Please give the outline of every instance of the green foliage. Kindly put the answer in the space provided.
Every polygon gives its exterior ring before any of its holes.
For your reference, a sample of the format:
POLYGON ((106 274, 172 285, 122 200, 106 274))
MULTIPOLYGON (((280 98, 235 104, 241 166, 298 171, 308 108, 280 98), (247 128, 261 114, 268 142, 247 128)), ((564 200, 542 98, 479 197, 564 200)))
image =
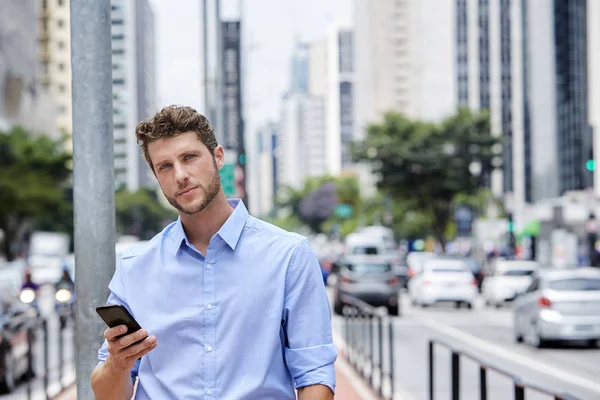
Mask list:
POLYGON ((72 156, 64 150, 64 140, 54 140, 44 135, 34 135, 18 126, 7 132, 0 132, 0 228, 5 234, 3 251, 9 261, 15 257, 15 244, 27 224, 33 223, 35 219, 47 216, 54 213, 63 215, 68 212, 68 205, 65 205, 65 193, 71 172, 68 166, 72 156))
POLYGON ((156 193, 146 189, 142 189, 135 192, 128 192, 124 190, 117 191, 115 195, 116 219, 117 232, 120 234, 128 234, 137 236, 143 239, 149 239, 157 233, 168 223, 177 218, 177 212, 173 209, 164 207, 158 200, 156 193))
POLYGON ((493 169, 494 159, 500 156, 498 149, 499 140, 491 135, 489 117, 487 113, 474 113, 465 108, 438 124, 413 121, 400 114, 388 113, 381 124, 369 126, 365 141, 353 144, 354 161, 369 162, 374 172, 381 177, 378 183, 379 189, 392 196, 399 209, 395 213, 400 215, 400 222, 395 223, 397 229, 407 234, 429 230, 444 246, 452 217, 453 200, 461 193, 466 196, 473 196, 478 192, 493 169), (473 164, 479 164, 480 174, 471 173, 473 164), (409 211, 413 213, 409 218, 404 215, 409 211))

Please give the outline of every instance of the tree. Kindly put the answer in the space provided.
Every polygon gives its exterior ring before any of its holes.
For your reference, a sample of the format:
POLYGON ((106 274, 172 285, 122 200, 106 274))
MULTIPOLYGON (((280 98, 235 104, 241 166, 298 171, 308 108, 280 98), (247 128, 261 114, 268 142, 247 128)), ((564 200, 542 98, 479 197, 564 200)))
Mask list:
POLYGON ((410 205, 410 211, 419 214, 420 224, 430 219, 431 232, 444 248, 447 230, 452 218, 452 204, 458 194, 474 195, 485 184, 485 177, 491 173, 494 164, 501 152, 498 138, 492 136, 488 113, 474 113, 466 109, 460 109, 458 113, 437 124, 413 121, 400 114, 388 113, 381 124, 372 125, 368 128, 366 140, 353 144, 354 160, 368 162, 372 165, 374 173, 379 176, 378 186, 383 192, 388 193, 397 201, 403 201, 410 205))
POLYGON ((299 218, 308 225, 313 232, 318 233, 322 232, 321 225, 331 217, 338 203, 335 184, 332 181, 324 184, 316 190, 311 192, 304 197, 300 203, 299 208, 299 218))
POLYGON ((44 135, 34 135, 20 127, 16 127, 7 132, 0 132, 0 229, 4 234, 2 250, 9 261, 15 258, 17 251, 16 247, 19 237, 34 219, 55 212, 63 207, 65 202, 65 192, 71 172, 67 165, 72 156, 64 150, 64 137, 60 140, 54 140, 44 135))
POLYGON ((137 236, 143 239, 149 239, 161 230, 166 224, 177 218, 177 214, 173 209, 167 208, 160 204, 155 193, 146 189, 142 189, 135 192, 128 192, 124 190, 117 191, 115 195, 116 219, 117 232, 120 234, 132 235, 137 236))

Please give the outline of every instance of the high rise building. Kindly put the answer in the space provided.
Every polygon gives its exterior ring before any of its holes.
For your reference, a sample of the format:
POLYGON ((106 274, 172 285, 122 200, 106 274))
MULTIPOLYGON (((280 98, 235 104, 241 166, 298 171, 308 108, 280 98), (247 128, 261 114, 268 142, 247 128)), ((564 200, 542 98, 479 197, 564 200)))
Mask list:
POLYGON ((275 203, 277 183, 277 161, 276 156, 279 125, 273 122, 269 122, 257 131, 256 144, 256 152, 253 158, 257 174, 256 184, 257 186, 256 191, 257 195, 253 199, 252 205, 256 216, 266 217, 271 213, 274 207, 275 203))
POLYGON ((327 85, 325 93, 326 105, 326 151, 325 155, 327 172, 332 175, 338 175, 344 170, 352 167, 350 155, 350 144, 354 138, 354 80, 355 68, 354 63, 355 57, 354 32, 351 23, 341 22, 333 22, 328 26, 326 35, 327 85))
POLYGON ((134 132, 138 122, 152 115, 155 111, 155 94, 154 29, 154 15, 147 0, 128 1, 124 0, 112 0, 111 18, 113 85, 113 123, 115 178, 117 187, 124 187, 130 191, 154 185, 151 171, 142 156, 138 146, 134 132))
POLYGON ((7 0, 2 2, 2 12, 0 12, 0 130, 7 130, 17 124, 33 131, 53 135, 58 133, 54 126, 54 106, 49 91, 44 87, 40 85, 40 76, 41 72, 37 61, 39 57, 39 42, 40 30, 39 25, 40 9, 35 1, 7 0))

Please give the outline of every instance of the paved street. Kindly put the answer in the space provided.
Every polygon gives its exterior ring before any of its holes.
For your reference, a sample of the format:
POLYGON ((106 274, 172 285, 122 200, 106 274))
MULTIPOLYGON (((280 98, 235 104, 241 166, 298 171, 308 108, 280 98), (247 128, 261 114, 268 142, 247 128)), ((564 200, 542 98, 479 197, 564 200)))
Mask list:
MULTIPOLYGON (((394 319, 395 384, 401 388, 396 391, 397 398, 409 400, 426 399, 428 383, 428 340, 434 337, 481 359, 489 365, 515 373, 526 382, 570 393, 584 399, 600 399, 600 385, 597 378, 600 374, 600 349, 589 349, 582 345, 560 346, 537 350, 514 341, 512 331, 512 314, 510 308, 496 309, 486 308, 480 303, 472 310, 463 309, 457 310, 449 306, 439 306, 426 309, 412 307, 406 296, 403 300, 403 316, 394 319)), ((449 351, 439 347, 435 353, 435 373, 436 395, 441 399, 449 398, 451 362, 449 351)), ((464 399, 479 399, 479 370, 477 364, 461 357, 461 388, 464 399)), ((489 371, 488 376, 488 399, 501 399, 512 398, 511 380, 489 371)), ((334 330, 340 335, 343 319, 336 316, 334 320, 334 330)), ((549 397, 526 391, 527 399, 547 399, 549 397)))
MULTIPOLYGON (((40 307, 42 315, 48 319, 49 367, 51 371, 49 378, 50 387, 49 392, 52 395, 60 391, 60 387, 58 383, 59 375, 59 322, 57 317, 53 315, 54 299, 54 293, 52 287, 43 287, 40 299, 40 307)), ((40 331, 38 335, 35 350, 35 361, 37 378, 31 384, 31 399, 35 400, 40 399, 46 399, 43 388, 44 352, 43 333, 40 331)), ((74 358, 74 330, 72 322, 63 331, 64 357, 67 362, 63 367, 63 384, 67 385, 74 381, 74 368, 71 362, 74 358)), ((15 392, 8 395, 0 395, 0 400, 23 400, 28 399, 28 383, 22 383, 15 392)))

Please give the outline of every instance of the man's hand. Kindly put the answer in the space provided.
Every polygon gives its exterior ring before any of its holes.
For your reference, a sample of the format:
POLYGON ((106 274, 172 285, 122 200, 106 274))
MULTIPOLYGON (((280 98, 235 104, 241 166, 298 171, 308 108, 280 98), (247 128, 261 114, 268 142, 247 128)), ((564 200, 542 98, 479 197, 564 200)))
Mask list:
POLYGON ((306 386, 298 389, 298 400, 333 400, 334 396, 330 388, 324 385, 318 385, 306 386))
POLYGON ((119 336, 124 334, 128 331, 126 326, 119 326, 112 328, 105 329, 104 336, 108 343, 107 349, 109 354, 106 361, 107 366, 118 372, 130 371, 137 360, 155 348, 158 344, 155 336, 148 336, 148 332, 143 329, 119 338, 119 336))

